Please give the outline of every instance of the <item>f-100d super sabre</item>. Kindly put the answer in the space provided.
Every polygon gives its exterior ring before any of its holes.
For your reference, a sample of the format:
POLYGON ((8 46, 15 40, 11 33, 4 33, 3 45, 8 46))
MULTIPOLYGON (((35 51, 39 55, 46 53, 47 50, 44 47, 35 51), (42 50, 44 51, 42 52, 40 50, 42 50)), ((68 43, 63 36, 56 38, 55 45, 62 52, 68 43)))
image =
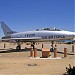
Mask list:
POLYGON ((66 31, 55 28, 51 29, 53 28, 48 28, 38 29, 34 31, 31 31, 19 32, 12 31, 4 22, 0 22, 2 28, 5 35, 4 38, 3 36, 1 40, 6 41, 10 41, 15 40, 18 44, 17 48, 18 46, 20 50, 20 44, 18 43, 23 42, 39 42, 44 41, 42 42, 49 41, 56 41, 60 40, 58 41, 63 40, 69 40, 74 39, 75 35, 75 32, 66 31))

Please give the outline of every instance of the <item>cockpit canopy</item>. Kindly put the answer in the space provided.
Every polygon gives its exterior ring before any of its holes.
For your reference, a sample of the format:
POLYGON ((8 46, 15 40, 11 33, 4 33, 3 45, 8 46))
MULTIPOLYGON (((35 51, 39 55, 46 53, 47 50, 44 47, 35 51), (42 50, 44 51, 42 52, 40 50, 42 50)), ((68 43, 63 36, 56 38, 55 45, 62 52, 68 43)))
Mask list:
POLYGON ((44 28, 40 29, 36 29, 36 31, 44 30, 53 31, 61 31, 61 29, 53 28, 44 28))

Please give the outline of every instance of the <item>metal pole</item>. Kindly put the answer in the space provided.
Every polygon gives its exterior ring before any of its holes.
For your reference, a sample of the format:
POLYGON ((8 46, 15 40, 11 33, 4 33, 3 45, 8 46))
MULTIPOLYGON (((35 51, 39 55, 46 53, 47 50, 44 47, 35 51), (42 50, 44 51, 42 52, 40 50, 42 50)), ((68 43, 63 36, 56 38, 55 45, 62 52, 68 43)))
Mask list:
POLYGON ((37 49, 35 47, 34 52, 34 57, 37 57, 37 49))
POLYGON ((67 57, 67 48, 64 48, 64 57, 67 57))
POLYGON ((57 48, 54 48, 54 57, 57 57, 57 48))
POLYGON ((74 43, 72 46, 72 52, 74 52, 74 43))
POLYGON ((42 47, 43 49, 43 45, 42 43, 42 47))
POLYGON ((33 52, 33 48, 31 48, 30 55, 30 57, 33 57, 34 56, 33 52))
POLYGON ((4 48, 6 48, 6 44, 4 42, 4 48))

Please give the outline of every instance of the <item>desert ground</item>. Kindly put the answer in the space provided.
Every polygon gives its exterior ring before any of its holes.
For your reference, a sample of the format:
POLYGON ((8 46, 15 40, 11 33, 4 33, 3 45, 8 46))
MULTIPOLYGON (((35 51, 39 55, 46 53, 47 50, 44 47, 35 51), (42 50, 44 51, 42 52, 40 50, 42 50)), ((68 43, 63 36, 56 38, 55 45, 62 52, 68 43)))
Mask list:
MULTIPOLYGON (((19 52, 17 52, 15 51, 17 44, 13 43, 11 43, 1 42, 0 45, 0 75, 63 75, 64 72, 66 72, 66 67, 70 66, 69 65, 70 63, 72 67, 75 66, 75 57, 74 59, 75 52, 72 52, 72 44, 57 44, 57 52, 58 50, 57 56, 60 57, 61 57, 61 59, 45 59, 47 58, 43 59, 44 58, 40 59, 36 59, 38 58, 32 59, 30 56, 30 49, 29 51, 30 45, 26 45, 24 42, 21 46, 22 46, 22 50, 19 52), (66 47, 68 51, 67 53, 68 53, 67 57, 65 59, 64 56, 64 52, 63 54, 64 50, 64 47, 66 47), (6 46, 4 49, 4 43, 6 44, 6 46), (25 48, 26 46, 26 50, 25 48)), ((42 44, 40 43, 38 43, 34 46, 38 49, 37 52, 37 57, 41 57, 42 55, 42 50, 41 52, 42 46, 42 44)), ((51 46, 51 43, 42 43, 44 44, 44 48, 49 48, 50 50, 51 46)), ((50 52, 50 54, 52 57, 53 58, 54 58, 54 53, 52 52, 50 52)), ((75 44, 74 47, 75 49, 75 44)))

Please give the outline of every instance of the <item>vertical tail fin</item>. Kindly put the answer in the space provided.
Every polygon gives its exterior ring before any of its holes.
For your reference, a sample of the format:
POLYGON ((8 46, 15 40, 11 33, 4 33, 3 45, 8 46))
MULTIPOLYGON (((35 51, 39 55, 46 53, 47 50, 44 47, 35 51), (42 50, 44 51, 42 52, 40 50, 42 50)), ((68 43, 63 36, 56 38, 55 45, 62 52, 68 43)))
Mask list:
POLYGON ((4 22, 0 22, 1 26, 1 28, 2 28, 5 35, 8 36, 14 33, 16 33, 10 29, 4 22))

